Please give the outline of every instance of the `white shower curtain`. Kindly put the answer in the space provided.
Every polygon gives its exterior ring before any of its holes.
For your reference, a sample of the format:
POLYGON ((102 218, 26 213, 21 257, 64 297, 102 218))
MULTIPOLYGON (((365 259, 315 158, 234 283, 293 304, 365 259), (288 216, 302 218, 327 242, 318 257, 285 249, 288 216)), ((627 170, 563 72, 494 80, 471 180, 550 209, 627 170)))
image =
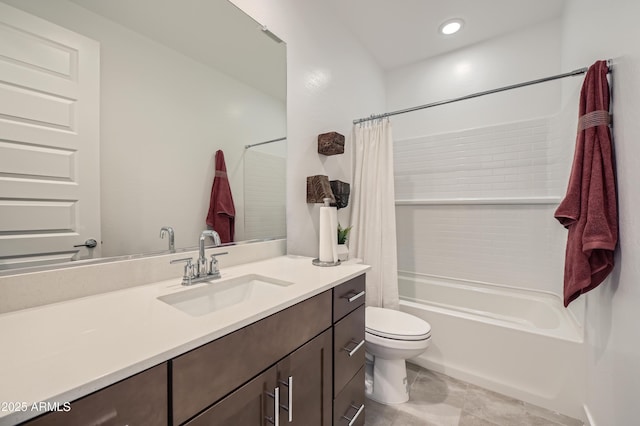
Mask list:
POLYGON ((372 269, 367 273, 366 292, 366 306, 376 306, 395 309, 399 309, 399 302, 397 276, 397 259, 393 155, 391 124, 387 118, 354 125, 351 136, 353 153, 352 154, 353 163, 351 217, 352 230, 349 239, 349 254, 351 258, 361 258, 365 264, 371 265, 372 269))

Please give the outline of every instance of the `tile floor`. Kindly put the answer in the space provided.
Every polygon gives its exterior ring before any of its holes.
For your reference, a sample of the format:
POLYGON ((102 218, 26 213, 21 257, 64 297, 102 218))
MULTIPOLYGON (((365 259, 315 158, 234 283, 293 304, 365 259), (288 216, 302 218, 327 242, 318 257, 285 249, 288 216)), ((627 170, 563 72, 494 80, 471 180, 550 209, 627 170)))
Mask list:
POLYGON ((496 393, 408 363, 408 377, 410 384, 410 399, 407 403, 394 406, 383 405, 370 400, 366 402, 365 421, 366 426, 571 426, 583 426, 581 421, 496 393))

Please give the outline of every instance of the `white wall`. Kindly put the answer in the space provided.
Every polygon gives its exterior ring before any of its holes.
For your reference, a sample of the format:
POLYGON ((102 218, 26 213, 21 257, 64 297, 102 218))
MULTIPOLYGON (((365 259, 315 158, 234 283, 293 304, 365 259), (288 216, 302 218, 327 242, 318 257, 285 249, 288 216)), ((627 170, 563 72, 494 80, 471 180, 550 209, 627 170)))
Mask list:
POLYGON ((167 239, 159 239, 159 229, 167 224, 176 230, 176 247, 196 246, 201 231, 207 227, 205 223, 214 171, 214 154, 219 148, 224 151, 229 178, 236 208, 236 240, 244 240, 243 145, 285 136, 285 106, 282 102, 177 52, 67 1, 27 0, 6 0, 10 4, 101 42, 101 203, 103 256, 138 253, 167 249, 167 239))
MULTIPOLYGON (((318 256, 318 227, 319 205, 306 205, 306 177, 318 174, 328 175, 332 179, 350 182, 350 146, 346 148, 344 155, 325 157, 317 154, 317 134, 336 131, 348 137, 350 133, 352 120, 384 109, 384 89, 383 74, 372 59, 346 30, 341 22, 329 13, 329 6, 317 1, 275 0, 257 2, 250 0, 233 0, 241 9, 266 26, 287 43, 287 134, 288 138, 287 179, 287 230, 288 252, 292 254, 318 256)), ((339 219, 342 225, 348 226, 348 208, 339 211, 339 219)))
MULTIPOLYGON (((402 109, 465 95, 556 74, 561 72, 559 40, 561 36, 560 22, 553 21, 477 44, 388 72, 386 77, 387 91, 387 111, 402 109)), ((557 112, 560 93, 558 82, 551 82, 414 112, 393 117, 395 140, 401 140, 409 137, 460 130, 551 115, 557 112)))
MULTIPOLYGON (((640 13, 640 2, 628 0, 614 0, 607 2, 591 0, 570 0, 565 11, 563 46, 563 68, 574 68, 589 65, 600 59, 613 59, 612 90, 613 132, 618 189, 620 237, 615 259, 616 267, 608 280, 586 295, 587 390, 586 407, 590 413, 592 425, 636 425, 640 416, 640 405, 638 401, 640 390, 640 276, 640 199, 637 186, 640 181, 640 168, 637 163, 640 156, 640 122, 637 115, 640 110, 640 31, 636 20, 640 13)), ((577 94, 569 90, 568 102, 576 102, 577 94)), ((575 122, 569 124, 575 129, 575 122)))
MULTIPOLYGON (((563 258, 565 233, 552 215, 566 187, 566 172, 571 160, 571 150, 564 145, 559 125, 561 89, 560 82, 550 82, 405 114, 393 118, 395 141, 394 147, 397 200, 405 200, 396 207, 399 245, 399 269, 414 272, 528 288, 562 294, 563 258)), ((387 76, 388 90, 388 110, 401 109, 561 73, 560 49, 561 24, 559 20, 535 26, 389 72, 387 76)))

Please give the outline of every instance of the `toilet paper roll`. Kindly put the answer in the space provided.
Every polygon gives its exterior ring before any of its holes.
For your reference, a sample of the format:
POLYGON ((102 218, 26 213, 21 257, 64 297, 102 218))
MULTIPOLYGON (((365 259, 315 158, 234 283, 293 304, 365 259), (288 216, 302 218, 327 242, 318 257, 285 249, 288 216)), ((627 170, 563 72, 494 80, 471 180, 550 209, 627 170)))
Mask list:
POLYGON ((337 247, 337 209, 334 207, 326 207, 322 206, 320 210, 319 237, 319 260, 322 262, 337 262, 338 258, 337 247))

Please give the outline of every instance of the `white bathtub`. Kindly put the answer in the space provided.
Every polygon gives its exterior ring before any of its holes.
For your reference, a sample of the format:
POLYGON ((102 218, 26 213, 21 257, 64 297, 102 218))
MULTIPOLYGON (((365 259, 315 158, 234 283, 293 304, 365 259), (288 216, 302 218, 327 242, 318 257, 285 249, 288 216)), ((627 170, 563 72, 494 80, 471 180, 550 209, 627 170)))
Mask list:
POLYGON ((582 329, 571 313, 563 307, 559 297, 547 293, 477 282, 463 281, 399 271, 399 285, 401 310, 426 320, 432 327, 432 343, 424 354, 410 361, 422 366, 460 379, 579 419, 583 419, 584 357, 582 329))

